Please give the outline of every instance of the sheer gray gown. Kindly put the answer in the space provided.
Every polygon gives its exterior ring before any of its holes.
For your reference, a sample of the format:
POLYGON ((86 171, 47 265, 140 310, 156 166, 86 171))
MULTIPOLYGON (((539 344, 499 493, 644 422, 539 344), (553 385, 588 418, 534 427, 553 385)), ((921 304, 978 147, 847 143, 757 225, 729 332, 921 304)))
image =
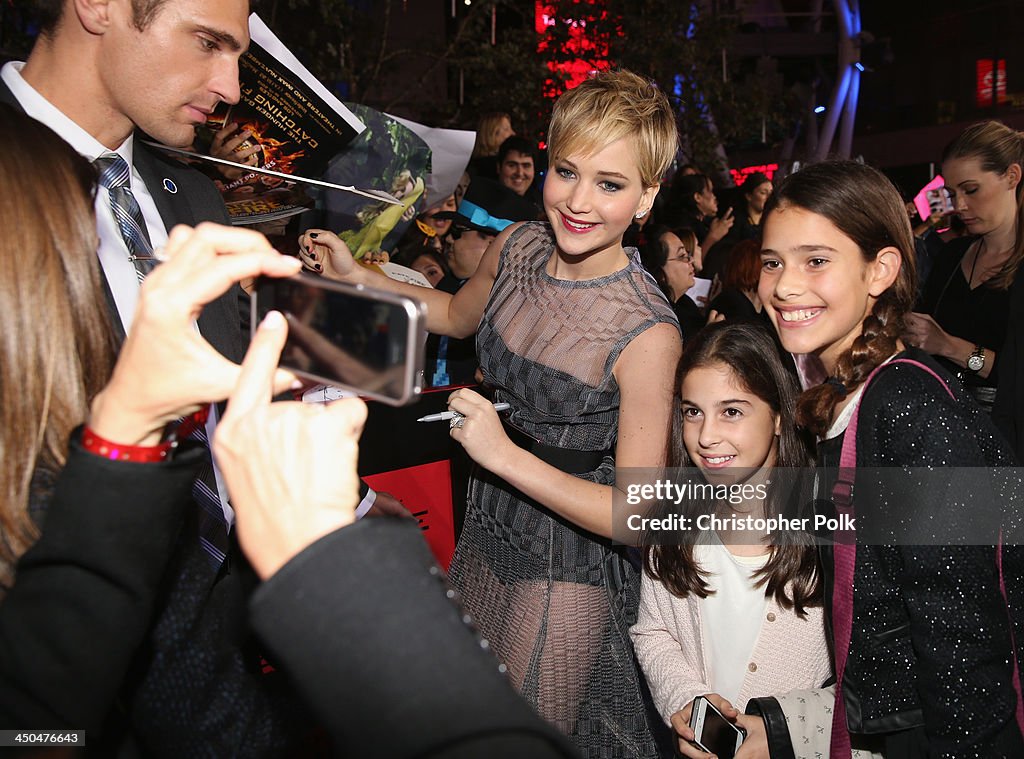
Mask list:
MULTIPOLYGON (((543 716, 572 737, 585 757, 645 757, 657 755, 640 694, 640 676, 634 662, 628 630, 636 617, 640 576, 620 548, 558 517, 479 466, 469 486, 467 515, 451 568, 451 578, 495 654, 507 667, 513 682, 543 716)), ((495 401, 511 403, 510 422, 544 443, 566 449, 612 452, 617 434, 619 390, 611 371, 620 353, 634 337, 659 322, 677 324, 671 307, 634 253, 627 268, 606 277, 584 281, 556 280, 544 269, 555 248, 549 225, 529 222, 510 236, 501 254, 498 273, 477 334, 477 348, 486 383, 496 388, 495 401)), ((605 485, 614 481, 614 461, 609 452, 595 470, 575 475, 605 485)))

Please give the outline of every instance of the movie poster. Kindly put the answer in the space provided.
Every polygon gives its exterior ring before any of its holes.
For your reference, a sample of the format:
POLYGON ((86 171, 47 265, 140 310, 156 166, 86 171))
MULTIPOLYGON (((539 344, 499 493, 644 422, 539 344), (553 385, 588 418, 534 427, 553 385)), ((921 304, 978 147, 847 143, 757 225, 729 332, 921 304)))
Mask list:
POLYGON ((356 258, 361 258, 368 252, 382 250, 390 252, 419 212, 424 211, 426 182, 431 170, 431 153, 425 141, 393 118, 366 106, 348 103, 347 108, 366 126, 365 131, 349 144, 329 165, 325 178, 330 182, 384 191, 399 200, 398 206, 345 193, 326 193, 325 200, 327 225, 345 241, 356 258))
MULTIPOLYGON (((252 135, 235 150, 259 146, 255 156, 257 166, 283 174, 318 179, 322 177, 331 159, 363 131, 364 125, 335 97, 286 49, 254 13, 250 18, 251 45, 239 61, 241 99, 235 106, 222 103, 197 132, 196 150, 208 154, 216 132, 230 124, 237 124, 235 135, 247 130, 252 135)), ((228 166, 206 164, 203 168, 213 179, 221 191, 234 224, 251 224, 282 218, 302 211, 313 203, 305 188, 284 177, 258 173, 228 166)))

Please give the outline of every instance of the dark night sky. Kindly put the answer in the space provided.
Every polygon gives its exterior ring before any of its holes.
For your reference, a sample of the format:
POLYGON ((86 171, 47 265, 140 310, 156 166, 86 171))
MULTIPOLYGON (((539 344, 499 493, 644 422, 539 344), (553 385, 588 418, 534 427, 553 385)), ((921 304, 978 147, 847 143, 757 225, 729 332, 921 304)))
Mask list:
MULTIPOLYGON (((854 153, 883 168, 908 187, 928 180, 929 163, 938 160, 943 145, 968 123, 993 117, 1024 130, 1024 0, 931 0, 927 3, 910 0, 860 0, 862 27, 880 41, 888 39, 894 60, 863 73, 855 129, 854 153), (998 58, 1006 60, 1006 92, 1010 102, 998 107, 979 107, 976 100, 977 60, 998 58)), ((812 0, 752 0, 764 12, 807 13, 813 4, 812 0)), ((783 69, 803 82, 813 77, 815 58, 783 60, 783 69)), ((836 57, 828 55, 818 59, 829 77, 819 89, 817 101, 825 103, 832 88, 836 57)), ((834 30, 833 0, 824 0, 825 19, 822 30, 834 30)), ((772 149, 746 157, 748 162, 768 161, 772 149)), ((870 66, 881 50, 865 50, 864 61, 870 66)), ((803 17, 790 16, 790 30, 800 26, 803 17)))
POLYGON ((1024 34, 1024 3, 1019 0, 968 1, 962 0, 936 0, 926 3, 885 0, 861 0, 863 29, 872 31, 877 38, 890 37, 895 61, 888 66, 864 77, 858 121, 861 131, 884 130, 897 126, 936 123, 938 102, 953 104, 952 118, 957 121, 993 115, 979 110, 974 101, 976 59, 999 56, 1007 60, 1007 92, 1024 94, 1024 58, 1019 51, 1024 34))

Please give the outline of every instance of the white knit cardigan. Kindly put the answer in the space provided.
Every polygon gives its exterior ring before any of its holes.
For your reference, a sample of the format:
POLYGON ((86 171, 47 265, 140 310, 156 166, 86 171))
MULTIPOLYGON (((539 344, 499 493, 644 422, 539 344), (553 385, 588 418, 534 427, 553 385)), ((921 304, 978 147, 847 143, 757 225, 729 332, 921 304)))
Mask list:
MULTIPOLYGON (((655 705, 665 722, 669 724, 671 715, 683 708, 698 695, 714 692, 710 684, 714 678, 705 651, 705 632, 702 621, 701 599, 690 593, 685 599, 674 596, 659 582, 653 580, 644 572, 638 620, 630 631, 638 659, 651 691, 655 705)), ((750 698, 782 695, 792 690, 818 688, 831 677, 832 668, 824 630, 823 609, 819 607, 806 609, 806 617, 800 619, 794 611, 781 608, 772 597, 768 599, 764 619, 751 656, 735 707, 742 712, 750 698)))

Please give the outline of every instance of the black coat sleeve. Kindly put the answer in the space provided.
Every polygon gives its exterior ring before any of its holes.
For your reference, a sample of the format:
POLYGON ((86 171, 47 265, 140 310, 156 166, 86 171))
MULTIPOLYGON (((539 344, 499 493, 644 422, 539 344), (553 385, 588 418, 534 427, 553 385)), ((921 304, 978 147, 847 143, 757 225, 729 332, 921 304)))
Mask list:
MULTIPOLYGON (((1005 546, 1001 555, 1009 605, 1001 587, 996 548, 1001 526, 1010 524, 1022 491, 1014 469, 1001 470, 1013 462, 989 419, 952 380, 949 384, 957 398, 951 399, 938 382, 917 368, 896 364, 883 372, 865 395, 860 412, 863 426, 858 432, 858 483, 863 452, 877 479, 900 490, 861 491, 857 499, 867 505, 862 516, 877 516, 894 538, 895 548, 870 548, 891 558, 881 570, 898 588, 908 621, 914 659, 915 683, 931 751, 937 756, 1000 755, 994 748, 1007 725, 1012 722, 1017 699, 1013 683, 1012 654, 1021 655, 1020 641, 1012 633, 1020 629, 1021 609, 1014 603, 1024 578, 1024 558, 1016 546, 1005 546)), ((1018 732, 1012 754, 1024 750, 1024 745, 1018 732)), ((911 356, 926 362, 926 358, 915 352, 911 356)), ((865 532, 858 528, 858 545, 865 532)))
POLYGON ((441 757, 567 757, 575 755, 567 740, 539 718, 512 688, 489 649, 455 602, 458 598, 433 560, 417 528, 405 520, 377 519, 361 521, 327 536, 306 549, 256 591, 250 605, 254 626, 334 737, 339 754, 368 758, 441 757))
POLYGON ((1010 315, 1006 341, 999 352, 1000 370, 996 400, 992 413, 992 419, 1011 445, 1019 462, 1024 462, 1024 343, 1024 326, 1021 322, 1024 317, 1024 276, 1018 276, 1011 290, 1010 299, 1010 315))
POLYGON ((66 466, 59 477, 39 541, 19 561, 14 584, 0 605, 0 725, 7 729, 44 728, 99 730, 152 619, 159 586, 182 525, 201 452, 186 443, 171 463, 141 464, 110 461, 85 452, 73 438, 66 466))

